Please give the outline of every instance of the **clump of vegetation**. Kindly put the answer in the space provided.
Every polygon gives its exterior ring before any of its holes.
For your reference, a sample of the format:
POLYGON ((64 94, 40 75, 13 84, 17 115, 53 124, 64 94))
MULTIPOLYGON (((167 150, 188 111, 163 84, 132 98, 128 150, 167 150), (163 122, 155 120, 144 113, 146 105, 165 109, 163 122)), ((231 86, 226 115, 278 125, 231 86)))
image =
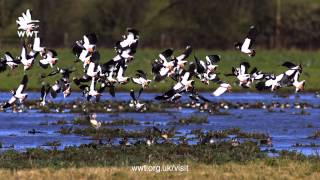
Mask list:
POLYGON ((246 138, 261 139, 265 139, 269 137, 267 134, 261 133, 253 133, 243 132, 239 132, 236 134, 238 138, 246 138))
POLYGON ((39 107, 38 108, 40 113, 50 113, 51 111, 49 107, 47 106, 41 106, 39 107))
POLYGON ((308 123, 307 126, 307 128, 313 128, 315 126, 311 123, 308 123))
POLYGON ((81 117, 76 117, 73 121, 72 123, 75 125, 90 125, 90 120, 89 116, 79 116, 81 117))
MULTIPOLYGON (((220 164, 230 162, 247 162, 254 159, 266 157, 265 153, 261 152, 259 148, 255 143, 249 142, 243 143, 236 147, 232 147, 230 143, 222 142, 214 146, 208 145, 176 145, 171 143, 157 144, 147 147, 143 144, 133 145, 128 147, 118 146, 112 146, 93 144, 83 145, 79 147, 67 147, 63 150, 51 149, 53 150, 38 149, 40 148, 29 149, 25 152, 19 152, 12 150, 0 154, 0 159, 5 159, 5 161, 0 161, 0 168, 32 168, 55 167, 65 167, 98 166, 127 166, 139 164, 154 163, 170 163, 168 162, 182 163, 193 162, 197 163, 214 164, 212 163, 220 164)), ((56 143, 48 143, 48 145, 58 145, 56 143)))
POLYGON ((38 124, 41 126, 48 126, 49 125, 48 121, 45 121, 38 124))
POLYGON ((204 132, 200 129, 193 130, 191 133, 197 136, 200 140, 213 138, 218 139, 228 138, 230 134, 231 135, 234 135, 239 133, 240 132, 240 128, 232 128, 230 129, 222 130, 210 131, 206 133, 204 132))
POLYGON ((64 135, 71 134, 72 134, 72 129, 74 128, 70 127, 61 127, 59 131, 57 132, 64 135))
POLYGON ((198 116, 192 115, 192 116, 184 118, 179 119, 178 124, 199 124, 208 123, 208 117, 206 116, 198 116))
POLYGON ((304 109, 302 109, 299 114, 300 115, 310 115, 310 112, 309 112, 304 109))
POLYGON ((63 125, 68 124, 68 121, 64 120, 65 119, 61 119, 56 122, 51 124, 54 125, 63 125))
POLYGON ((320 131, 319 130, 315 132, 310 136, 307 138, 315 139, 320 138, 320 131))
POLYGON ((46 142, 43 146, 60 146, 61 144, 62 143, 58 140, 50 142, 46 142))
POLYGON ((214 110, 214 112, 213 110, 211 114, 216 115, 223 115, 221 116, 226 115, 230 115, 230 112, 226 111, 224 111, 214 110))
POLYGON ((97 129, 92 127, 88 127, 86 128, 75 128, 72 132, 72 133, 83 136, 90 136, 96 139, 103 138, 122 138, 126 137, 131 138, 142 138, 147 137, 150 131, 150 130, 147 129, 143 131, 125 131, 124 129, 118 128, 112 129, 114 128, 101 128, 97 129))
POLYGON ((120 119, 118 120, 114 120, 111 122, 105 122, 101 125, 106 126, 117 126, 132 125, 140 125, 140 123, 132 119, 120 119))

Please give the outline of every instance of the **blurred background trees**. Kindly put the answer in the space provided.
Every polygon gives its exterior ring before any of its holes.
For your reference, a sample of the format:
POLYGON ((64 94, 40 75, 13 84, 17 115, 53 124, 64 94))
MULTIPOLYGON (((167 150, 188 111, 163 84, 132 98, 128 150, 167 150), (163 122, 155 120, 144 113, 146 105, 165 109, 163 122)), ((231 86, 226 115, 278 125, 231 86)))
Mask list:
POLYGON ((140 46, 153 48, 180 47, 190 43, 196 48, 230 49, 236 41, 242 40, 250 25, 254 25, 258 28, 259 34, 256 45, 262 48, 289 48, 316 49, 320 47, 320 0, 314 0, 201 0, 197 1, 191 0, 79 0, 32 0, 28 1, 12 0, 0 0, 0 48, 4 46, 16 46, 19 41, 17 34, 15 20, 29 7, 33 12, 33 18, 41 20, 40 29, 40 34, 47 46, 64 47, 70 47, 73 41, 81 38, 84 33, 95 32, 99 35, 99 46, 110 47, 118 40, 128 26, 140 30, 141 41, 140 46))

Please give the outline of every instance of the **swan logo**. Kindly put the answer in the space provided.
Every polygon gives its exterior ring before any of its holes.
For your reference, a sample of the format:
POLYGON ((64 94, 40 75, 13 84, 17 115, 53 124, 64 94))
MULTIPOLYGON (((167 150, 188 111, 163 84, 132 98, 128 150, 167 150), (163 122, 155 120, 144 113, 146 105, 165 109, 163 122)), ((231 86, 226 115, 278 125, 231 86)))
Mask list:
POLYGON ((35 35, 36 37, 39 32, 40 31, 17 31, 18 37, 20 37, 21 38, 26 36, 27 37, 33 37, 35 35))

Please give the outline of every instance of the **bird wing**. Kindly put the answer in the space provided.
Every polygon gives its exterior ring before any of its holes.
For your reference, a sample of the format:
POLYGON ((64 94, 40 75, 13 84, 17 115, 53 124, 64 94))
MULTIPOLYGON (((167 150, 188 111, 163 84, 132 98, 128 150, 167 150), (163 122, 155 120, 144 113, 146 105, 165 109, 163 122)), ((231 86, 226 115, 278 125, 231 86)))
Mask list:
POLYGON ((172 87, 170 90, 166 92, 162 95, 160 96, 156 96, 155 99, 158 100, 165 100, 170 98, 176 94, 176 89, 175 91, 172 87))
POLYGON ((52 49, 48 49, 47 52, 47 56, 50 56, 52 58, 58 57, 56 56, 58 55, 56 51, 52 49))
POLYGON ((91 81, 90 87, 90 91, 94 91, 95 89, 96 82, 94 76, 91 81))
POLYGON ((25 43, 23 43, 22 48, 21 54, 21 58, 22 60, 27 58, 27 52, 25 51, 27 51, 25 43))
POLYGON ((188 56, 192 53, 192 47, 189 45, 188 45, 185 50, 180 56, 176 57, 177 60, 180 61, 185 59, 189 57, 188 56))
POLYGON ((137 100, 135 96, 134 90, 132 88, 130 91, 130 95, 133 100, 136 101, 137 100))
POLYGON ((115 97, 115 88, 112 84, 110 87, 109 85, 109 92, 112 97, 115 97))
POLYGON ((253 26, 251 26, 247 36, 247 39, 251 40, 250 41, 248 47, 249 50, 252 46, 255 40, 258 33, 256 28, 253 26))
POLYGON ((12 106, 12 105, 16 100, 17 98, 14 96, 13 96, 8 100, 10 101, 6 102, 4 106, 3 107, 3 108, 7 108, 11 106, 12 106))
POLYGON ((214 96, 219 96, 226 92, 227 91, 227 87, 224 85, 228 85, 225 83, 221 83, 220 85, 213 93, 214 96))
POLYGON ((246 52, 249 50, 251 42, 251 39, 246 38, 244 41, 244 42, 241 47, 241 51, 246 52))
POLYGON ((16 94, 22 94, 26 87, 28 82, 28 76, 26 75, 24 75, 22 80, 17 90, 16 89, 16 94))
POLYGON ((86 47, 89 45, 90 45, 89 39, 88 39, 87 35, 84 35, 83 38, 83 46, 86 47))
POLYGON ((8 62, 10 62, 14 61, 13 57, 10 52, 5 52, 4 57, 5 55, 5 60, 8 62))
POLYGON ((144 89, 142 88, 141 87, 138 94, 138 98, 139 100, 140 96, 142 93, 144 89))
POLYGON ((139 72, 140 77, 145 78, 143 79, 147 79, 147 77, 146 73, 142 70, 137 70, 138 74, 139 72))
POLYGON ((219 62, 220 60, 221 59, 219 55, 209 55, 205 57, 208 64, 215 64, 219 62))
POLYGON ((166 62, 168 57, 170 57, 173 53, 173 49, 166 49, 166 50, 160 53, 159 55, 160 59, 161 59, 166 62))
POLYGON ((85 36, 90 44, 96 44, 98 41, 98 39, 95 33, 91 33, 86 35, 85 36))
POLYGON ((41 90, 41 95, 40 100, 41 102, 44 98, 46 94, 46 92, 45 85, 42 85, 41 90))
POLYGON ((240 74, 247 74, 248 69, 250 68, 250 64, 247 62, 242 62, 240 65, 240 74))
POLYGON ((290 69, 291 69, 297 66, 297 65, 294 64, 294 63, 287 61, 285 62, 281 65, 290 69))
POLYGON ((205 72, 205 65, 204 67, 201 63, 201 61, 199 61, 199 60, 195 55, 194 57, 194 61, 195 59, 197 69, 197 73, 201 74, 205 72))

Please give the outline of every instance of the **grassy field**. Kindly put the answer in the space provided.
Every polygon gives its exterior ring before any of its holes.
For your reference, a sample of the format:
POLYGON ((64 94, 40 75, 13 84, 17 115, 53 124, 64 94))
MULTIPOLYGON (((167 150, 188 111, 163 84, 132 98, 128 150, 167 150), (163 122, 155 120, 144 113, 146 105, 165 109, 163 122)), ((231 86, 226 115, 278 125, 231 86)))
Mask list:
POLYGON ((11 150, 0 154, 0 179, 194 179, 198 178, 205 179, 319 179, 320 175, 320 161, 319 156, 306 156, 295 152, 281 151, 278 157, 268 157, 265 153, 260 151, 258 146, 254 143, 247 142, 234 147, 229 143, 222 142, 214 145, 198 145, 194 146, 161 144, 148 147, 144 145, 115 147, 101 146, 93 144, 79 147, 74 147, 63 150, 57 150, 29 149, 25 152, 19 152, 11 150), (167 166, 182 166, 185 168, 178 170, 165 170, 167 166), (136 166, 144 166, 149 167, 159 167, 159 169, 151 168, 146 168, 150 170, 134 170, 136 166))
MULTIPOLYGON (((301 63, 304 69, 301 79, 305 79, 307 81, 306 86, 306 91, 316 91, 320 89, 320 72, 318 69, 320 66, 320 62, 317 57, 320 57, 320 52, 316 51, 309 51, 287 50, 280 51, 258 50, 256 57, 250 58, 235 51, 225 51, 205 50, 201 49, 201 50, 194 51, 188 61, 193 61, 193 55, 196 54, 199 58, 204 59, 205 55, 214 54, 218 54, 222 56, 222 60, 219 64, 218 71, 221 73, 220 78, 229 82, 234 85, 233 88, 234 91, 249 91, 247 89, 243 90, 237 86, 236 81, 234 77, 225 77, 223 74, 232 72, 231 71, 232 66, 238 66, 240 62, 247 60, 253 66, 265 72, 279 73, 284 72, 286 68, 279 66, 285 61, 289 60, 297 64, 301 63)), ((141 69, 147 72, 151 79, 151 62, 156 58, 161 50, 151 49, 138 49, 135 59, 129 66, 125 76, 134 76, 136 69, 141 69)), ((7 71, 0 74, 0 79, 1 83, 0 88, 1 91, 6 91, 17 87, 23 75, 22 67, 20 67, 13 72, 7 71)), ((80 63, 75 64, 74 62, 75 58, 69 49, 57 49, 59 57, 59 61, 57 65, 60 67, 76 67, 77 71, 73 76, 82 76, 82 68, 80 63)), ((42 81, 40 78, 41 73, 49 73, 51 69, 44 70, 39 67, 38 63, 29 71, 27 73, 31 79, 27 90, 40 90, 42 81)), ((175 83, 169 79, 160 83, 152 83, 148 91, 162 91, 169 88, 175 83)), ((106 62, 115 55, 114 51, 110 49, 99 49, 101 56, 101 63, 106 62)), ((199 90, 208 91, 212 91, 218 86, 212 82, 209 86, 204 85, 198 81, 196 86, 199 90)), ((132 88, 137 88, 139 87, 129 82, 129 84, 117 88, 121 90, 128 90, 132 88)), ((5 48, 0 51, 1 54, 8 50, 15 56, 21 53, 19 49, 6 49, 5 48)), ((46 81, 51 82, 59 77, 48 78, 46 81)), ((290 92, 294 92, 294 88, 290 88, 290 92)), ((254 87, 249 90, 254 91, 254 87)), ((183 51, 179 50, 178 53, 183 51)))
POLYGON ((313 163, 307 162, 298 162, 290 160, 277 160, 272 164, 268 161, 260 160, 258 161, 251 162, 245 165, 236 163, 229 163, 221 165, 190 164, 188 168, 189 172, 135 172, 131 170, 131 167, 99 167, 95 168, 91 167, 75 168, 51 169, 53 168, 30 169, 14 170, 0 169, 0 173, 1 179, 238 179, 307 179, 311 180, 320 178, 319 166, 313 163))

